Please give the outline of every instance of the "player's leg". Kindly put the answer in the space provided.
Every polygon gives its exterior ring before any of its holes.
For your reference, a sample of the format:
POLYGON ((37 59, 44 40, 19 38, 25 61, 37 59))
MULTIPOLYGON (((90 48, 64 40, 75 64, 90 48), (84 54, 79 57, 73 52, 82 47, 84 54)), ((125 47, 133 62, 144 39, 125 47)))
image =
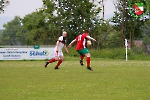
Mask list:
POLYGON ((57 56, 53 58, 48 61, 48 63, 52 63, 56 61, 58 61, 59 57, 57 56))
POLYGON ((83 60, 85 56, 86 55, 81 54, 80 57, 80 61, 79 59, 80 65, 82 65, 83 67, 84 63, 83 65, 83 60))
POLYGON ((64 56, 60 56, 57 64, 55 68, 56 69, 60 69, 58 68, 62 62, 64 58, 64 56))
POLYGON ((84 63, 83 65, 83 60, 85 56, 83 52, 83 50, 79 50, 77 51, 80 55, 80 60, 79 58, 80 65, 82 65, 83 67, 84 63))
POLYGON ((55 52, 54 55, 55 57, 46 62, 45 63, 45 69, 49 63, 52 63, 58 61, 59 57, 58 56, 58 51, 57 53, 55 49, 54 52, 55 52))
POLYGON ((92 68, 90 66, 90 61, 91 61, 90 57, 90 53, 86 53, 85 56, 86 56, 87 68, 87 69, 92 70, 92 68))
POLYGON ((76 51, 81 55, 82 55, 86 56, 87 68, 87 69, 92 70, 90 66, 90 54, 87 48, 85 48, 81 50, 76 51))
POLYGON ((57 65, 56 64, 55 69, 60 69, 58 68, 64 59, 64 57, 62 51, 59 52, 59 57, 57 65))
POLYGON ((59 57, 57 56, 51 59, 45 63, 45 69, 49 63, 52 63, 58 61, 59 57))

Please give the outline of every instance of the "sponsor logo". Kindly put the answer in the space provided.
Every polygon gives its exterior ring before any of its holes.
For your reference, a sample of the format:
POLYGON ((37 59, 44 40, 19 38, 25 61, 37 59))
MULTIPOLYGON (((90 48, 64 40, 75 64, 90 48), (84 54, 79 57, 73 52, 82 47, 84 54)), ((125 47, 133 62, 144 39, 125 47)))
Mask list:
POLYGON ((41 52, 39 51, 30 51, 30 56, 48 56, 49 54, 50 53, 46 50, 42 51, 41 52))

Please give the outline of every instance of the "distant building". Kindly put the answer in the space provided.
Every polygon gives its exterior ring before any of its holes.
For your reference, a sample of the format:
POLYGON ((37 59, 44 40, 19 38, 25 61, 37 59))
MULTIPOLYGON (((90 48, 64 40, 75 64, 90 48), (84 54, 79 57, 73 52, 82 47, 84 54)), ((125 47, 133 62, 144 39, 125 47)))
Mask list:
MULTIPOLYGON (((143 42, 143 40, 134 40, 134 44, 133 45, 137 47, 141 47, 145 49, 146 51, 150 53, 150 43, 149 45, 145 45, 143 42)), ((128 46, 129 50, 131 48, 130 44, 130 41, 128 41, 128 46)))
POLYGON ((137 47, 143 47, 144 46, 143 41, 144 40, 134 40, 134 45, 137 47))
POLYGON ((148 45, 146 45, 147 51, 149 51, 150 54, 150 44, 148 45))

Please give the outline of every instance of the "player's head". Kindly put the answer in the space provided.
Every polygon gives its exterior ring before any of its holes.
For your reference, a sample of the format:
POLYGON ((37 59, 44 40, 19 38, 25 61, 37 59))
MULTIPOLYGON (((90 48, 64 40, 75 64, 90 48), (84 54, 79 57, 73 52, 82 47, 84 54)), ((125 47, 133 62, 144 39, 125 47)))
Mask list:
POLYGON ((62 35, 63 37, 67 37, 67 32, 65 31, 63 31, 62 35))
POLYGON ((89 34, 89 30, 85 30, 84 33, 89 34))

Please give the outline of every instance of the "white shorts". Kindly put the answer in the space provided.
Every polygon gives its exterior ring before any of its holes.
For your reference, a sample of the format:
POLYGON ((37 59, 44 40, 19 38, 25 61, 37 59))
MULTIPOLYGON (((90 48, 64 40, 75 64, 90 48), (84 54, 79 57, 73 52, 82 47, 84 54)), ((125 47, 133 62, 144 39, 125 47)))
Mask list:
POLYGON ((56 53, 56 49, 54 49, 54 56, 57 57, 63 56, 63 54, 62 50, 61 50, 57 52, 56 53))

